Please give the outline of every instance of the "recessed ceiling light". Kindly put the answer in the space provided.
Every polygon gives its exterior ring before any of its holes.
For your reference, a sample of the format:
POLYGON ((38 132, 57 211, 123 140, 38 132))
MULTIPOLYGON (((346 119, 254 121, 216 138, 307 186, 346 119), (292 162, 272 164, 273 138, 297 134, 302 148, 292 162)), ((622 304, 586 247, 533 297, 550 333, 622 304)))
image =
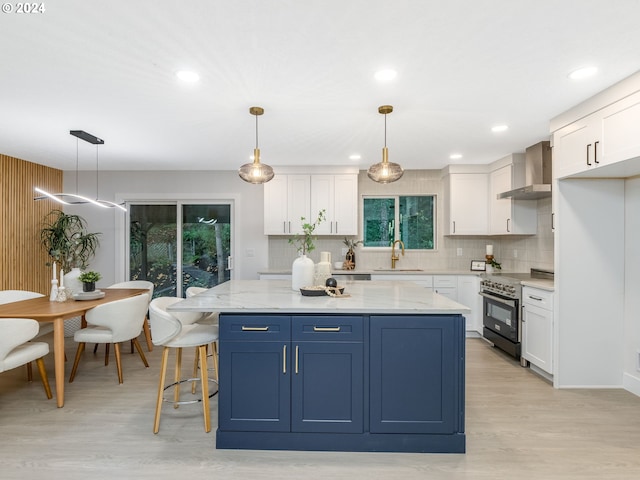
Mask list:
POLYGON ((457 160, 462 158, 463 156, 464 155, 457 153, 453 153, 455 154, 452 154, 448 157, 452 160, 457 160))
POLYGON ((397 75, 396 71, 392 69, 384 69, 375 73, 375 79, 381 82, 387 82, 395 79, 397 75))
POLYGON ((588 66, 575 70, 568 75, 569 78, 573 80, 581 80, 592 76, 596 74, 598 70, 596 66, 588 66))
POLYGON ((353 154, 349 156, 349 159, 352 160, 359 160, 361 159, 361 155, 357 154, 353 154))
POLYGON ((506 131, 509 127, 506 125, 497 125, 491 128, 492 132, 497 133, 506 131))
POLYGON ((176 71, 176 75, 180 80, 191 83, 197 82, 200 78, 199 74, 193 71, 182 70, 177 72, 176 71))

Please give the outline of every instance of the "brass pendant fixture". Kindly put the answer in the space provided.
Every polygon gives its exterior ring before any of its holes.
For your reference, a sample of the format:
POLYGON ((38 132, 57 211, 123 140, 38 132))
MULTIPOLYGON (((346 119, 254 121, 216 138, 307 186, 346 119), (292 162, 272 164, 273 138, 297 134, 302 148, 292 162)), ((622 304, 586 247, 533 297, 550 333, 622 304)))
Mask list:
POLYGON ((385 115, 385 134, 384 147, 382 153, 382 161, 369 167, 367 174, 373 181, 384 184, 393 182, 401 178, 404 172, 402 168, 399 164, 388 161, 388 150, 386 144, 386 116, 393 111, 393 107, 389 105, 383 105, 378 108, 379 113, 385 115))
POLYGON ((256 184, 262 184, 271 180, 274 176, 274 172, 271 166, 260 163, 260 150, 258 147, 258 117, 264 113, 264 109, 260 107, 250 107, 249 112, 256 117, 256 146, 254 150, 254 158, 253 163, 249 163, 242 165, 238 171, 238 173, 241 179, 249 183, 256 184))

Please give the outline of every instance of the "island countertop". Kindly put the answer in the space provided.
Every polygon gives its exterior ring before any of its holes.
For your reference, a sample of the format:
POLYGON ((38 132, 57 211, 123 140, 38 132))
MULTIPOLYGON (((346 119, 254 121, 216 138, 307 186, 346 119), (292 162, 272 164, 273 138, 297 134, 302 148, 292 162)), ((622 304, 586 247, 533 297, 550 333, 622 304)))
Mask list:
POLYGON ((419 285, 400 281, 361 281, 345 282, 344 297, 318 296, 302 296, 300 292, 291 290, 291 282, 286 280, 231 280, 170 306, 168 310, 187 311, 233 313, 259 312, 266 313, 323 313, 398 314, 463 314, 471 312, 469 308, 419 285))

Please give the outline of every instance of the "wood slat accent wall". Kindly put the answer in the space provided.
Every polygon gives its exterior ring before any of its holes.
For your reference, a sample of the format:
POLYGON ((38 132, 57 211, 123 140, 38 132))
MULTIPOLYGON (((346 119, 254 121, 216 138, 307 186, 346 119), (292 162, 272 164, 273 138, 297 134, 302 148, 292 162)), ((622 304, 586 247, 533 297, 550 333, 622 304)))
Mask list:
POLYGON ((0 201, 1 221, 0 244, 0 289, 15 289, 35 291, 48 295, 51 285, 51 268, 46 266, 49 257, 40 245, 39 234, 42 221, 52 209, 61 209, 62 205, 51 200, 33 201, 36 186, 51 192, 62 192, 63 171, 0 154, 0 201))

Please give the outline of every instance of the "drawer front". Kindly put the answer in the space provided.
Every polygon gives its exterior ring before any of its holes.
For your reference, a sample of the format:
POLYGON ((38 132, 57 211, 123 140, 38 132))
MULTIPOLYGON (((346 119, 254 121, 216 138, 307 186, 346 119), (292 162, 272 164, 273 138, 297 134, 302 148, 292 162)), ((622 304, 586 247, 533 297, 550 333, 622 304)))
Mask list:
POLYGON ((443 287, 457 287, 457 276, 451 275, 439 275, 434 277, 433 284, 434 282, 434 288, 443 287))
POLYGON ((537 306, 546 310, 553 310, 553 302, 554 292, 547 291, 529 287, 523 287, 523 304, 537 306))
POLYGON ((282 315, 246 315, 220 314, 219 320, 220 328, 220 341, 289 341, 291 338, 291 317, 282 315))
POLYGON ((292 316, 292 335, 293 341, 320 341, 343 342, 363 342, 363 317, 359 316, 346 316, 342 315, 330 316, 292 316))

